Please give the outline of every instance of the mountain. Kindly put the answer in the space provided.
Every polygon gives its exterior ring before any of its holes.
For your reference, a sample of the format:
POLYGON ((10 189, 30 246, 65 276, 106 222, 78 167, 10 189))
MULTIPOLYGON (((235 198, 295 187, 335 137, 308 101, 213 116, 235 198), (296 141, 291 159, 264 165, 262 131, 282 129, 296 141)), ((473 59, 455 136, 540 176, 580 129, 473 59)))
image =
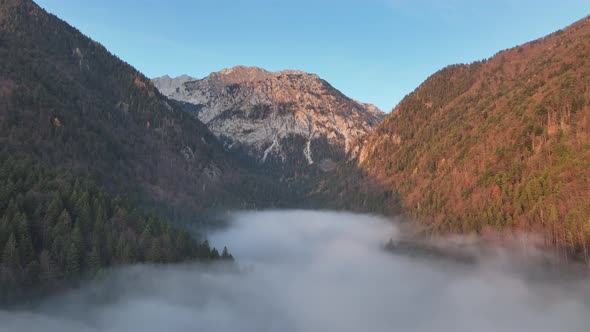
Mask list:
POLYGON ((412 215, 440 231, 483 232, 489 229, 534 231, 544 234, 547 243, 587 258, 590 231, 590 18, 585 18, 565 29, 529 43, 500 52, 489 59, 466 65, 453 65, 441 70, 430 77, 414 91, 404 98, 368 138, 359 156, 359 166, 400 194, 403 207, 412 215))
POLYGON ((171 78, 170 76, 166 75, 152 80, 154 84, 162 94, 166 95, 170 95, 176 92, 177 88, 183 85, 184 83, 197 80, 198 79, 187 75, 182 75, 175 78, 171 78))
POLYGON ((27 0, 1 0, 0 5, 0 121, 0 142, 3 150, 22 152, 42 160, 53 167, 67 169, 75 173, 91 176, 110 189, 148 201, 198 210, 216 208, 257 206, 252 197, 264 202, 264 197, 276 198, 276 193, 268 195, 257 190, 265 187, 266 180, 254 177, 231 158, 203 123, 170 104, 143 74, 114 56, 101 45, 83 35, 79 31, 27 0))
POLYGON ((203 123, 170 104, 143 74, 111 54, 105 48, 29 0, 0 0, 0 285, 0 299, 19 295, 20 286, 29 289, 34 285, 55 289, 76 279, 92 274, 102 267, 133 262, 168 262, 181 260, 219 258, 218 252, 209 248, 207 243, 200 243, 183 231, 175 230, 161 215, 177 219, 186 215, 193 221, 198 215, 183 211, 202 211, 207 209, 251 207, 276 201, 283 191, 273 191, 267 181, 240 167, 203 123))
POLYGON ((182 102, 188 111, 207 125, 214 134, 223 141, 225 148, 269 169, 278 170, 281 176, 300 174, 311 171, 332 171, 338 161, 345 160, 347 155, 357 153, 360 141, 377 126, 385 114, 373 105, 360 103, 347 97, 316 75, 294 70, 288 70, 272 72, 256 67, 237 66, 217 72, 198 80, 187 80, 186 76, 173 79, 163 77, 152 80, 156 87, 171 99, 182 102))

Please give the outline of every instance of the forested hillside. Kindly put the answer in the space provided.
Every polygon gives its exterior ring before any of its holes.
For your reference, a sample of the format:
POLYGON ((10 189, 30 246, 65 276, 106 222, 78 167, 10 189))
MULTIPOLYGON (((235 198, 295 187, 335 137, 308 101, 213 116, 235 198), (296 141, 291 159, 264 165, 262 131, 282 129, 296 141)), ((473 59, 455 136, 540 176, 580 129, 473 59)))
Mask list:
POLYGON ((170 105, 141 73, 112 55, 103 47, 28 0, 0 0, 0 300, 13 299, 29 292, 50 291, 71 285, 81 278, 91 277, 104 267, 137 262, 175 262, 186 260, 220 258, 220 254, 205 242, 199 243, 185 231, 180 231, 151 211, 182 209, 192 216, 202 210, 255 205, 254 198, 258 192, 263 202, 273 202, 281 195, 267 191, 268 183, 235 164, 205 126, 197 120, 170 105), (148 212, 145 206, 158 206, 148 212))
POLYGON ((587 258, 590 237, 590 18, 585 18, 571 26, 540 39, 499 53, 489 59, 471 64, 450 66, 434 74, 399 104, 370 137, 360 156, 360 164, 385 185, 398 191, 405 209, 437 231, 468 232, 483 232, 487 229, 536 231, 545 235, 547 243, 579 257, 587 258))
MULTIPOLYGON (((104 267, 115 265, 143 262, 157 263, 199 259, 204 260, 220 259, 220 253, 206 242, 197 243, 188 232, 174 229, 170 223, 163 223, 157 216, 144 214, 134 209, 123 199, 113 196, 102 190, 89 180, 74 176, 64 171, 59 172, 46 169, 30 159, 1 153, 0 161, 0 300, 13 298, 23 292, 46 291, 57 289, 83 278, 93 277, 104 267)), ((225 248, 223 258, 232 259, 225 248)))
POLYGON ((280 196, 280 191, 273 191, 269 181, 255 176, 245 170, 225 153, 217 140, 201 122, 169 104, 146 77, 129 65, 112 55, 102 46, 28 0, 1 0, 0 5, 0 143, 8 151, 23 152, 52 166, 71 170, 74 174, 88 175, 112 190, 147 201, 199 210, 232 207, 252 207, 261 202, 272 206, 280 196))

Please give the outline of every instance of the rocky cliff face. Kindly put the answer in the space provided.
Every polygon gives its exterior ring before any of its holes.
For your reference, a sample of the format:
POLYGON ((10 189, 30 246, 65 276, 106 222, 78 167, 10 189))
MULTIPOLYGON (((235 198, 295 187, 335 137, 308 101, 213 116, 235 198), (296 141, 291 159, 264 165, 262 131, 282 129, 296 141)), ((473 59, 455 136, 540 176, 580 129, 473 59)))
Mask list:
POLYGON ((334 168, 335 163, 346 158, 347 154, 356 154, 359 149, 359 142, 376 127, 384 115, 377 107, 350 99, 314 74, 291 70, 272 72, 260 68, 239 66, 213 73, 200 80, 188 80, 184 77, 173 79, 167 77, 157 78, 152 81, 160 91, 171 99, 184 103, 188 110, 207 125, 212 132, 223 141, 226 149, 240 153, 262 164, 297 174, 304 169, 328 171, 334 168))
POLYGON ((173 78, 167 75, 162 76, 153 80, 154 83, 158 88, 161 93, 165 95, 170 95, 176 92, 176 89, 181 86, 188 81, 193 81, 198 79, 187 75, 183 75, 173 78))

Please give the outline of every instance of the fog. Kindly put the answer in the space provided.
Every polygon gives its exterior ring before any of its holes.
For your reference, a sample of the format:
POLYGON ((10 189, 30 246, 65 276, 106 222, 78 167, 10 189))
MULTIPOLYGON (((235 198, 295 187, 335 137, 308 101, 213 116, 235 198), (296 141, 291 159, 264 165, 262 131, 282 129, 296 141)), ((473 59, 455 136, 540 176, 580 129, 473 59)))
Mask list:
POLYGON ((534 278, 551 272, 532 266, 525 268, 510 257, 512 252, 500 250, 498 255, 476 255, 476 261, 468 263, 447 257, 425 258, 418 255, 393 254, 382 249, 390 238, 398 239, 404 236, 395 223, 377 217, 339 213, 298 211, 234 213, 227 229, 210 234, 211 243, 218 246, 228 245, 236 260, 235 266, 189 264, 170 266, 134 266, 109 272, 101 279, 65 294, 44 301, 26 310, 0 312, 0 331, 43 331, 47 332, 98 331, 279 331, 284 332, 371 331, 466 331, 531 331, 540 332, 569 331, 588 331, 590 327, 590 298, 586 280, 575 278, 534 278))

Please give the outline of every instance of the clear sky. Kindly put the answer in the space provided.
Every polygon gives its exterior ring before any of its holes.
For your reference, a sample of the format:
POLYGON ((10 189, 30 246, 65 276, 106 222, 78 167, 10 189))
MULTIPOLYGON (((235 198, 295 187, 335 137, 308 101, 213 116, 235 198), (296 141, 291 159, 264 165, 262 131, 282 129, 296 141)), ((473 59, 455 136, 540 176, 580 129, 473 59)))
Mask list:
POLYGON ((489 57, 498 51, 537 38, 568 25, 590 13, 590 0, 281 0, 36 0, 41 6, 68 22, 150 77, 186 74, 201 78, 214 71, 240 64, 260 66, 270 70, 299 69, 318 74, 347 95, 364 102, 372 102, 387 112, 432 73, 449 64, 470 62, 489 57))

